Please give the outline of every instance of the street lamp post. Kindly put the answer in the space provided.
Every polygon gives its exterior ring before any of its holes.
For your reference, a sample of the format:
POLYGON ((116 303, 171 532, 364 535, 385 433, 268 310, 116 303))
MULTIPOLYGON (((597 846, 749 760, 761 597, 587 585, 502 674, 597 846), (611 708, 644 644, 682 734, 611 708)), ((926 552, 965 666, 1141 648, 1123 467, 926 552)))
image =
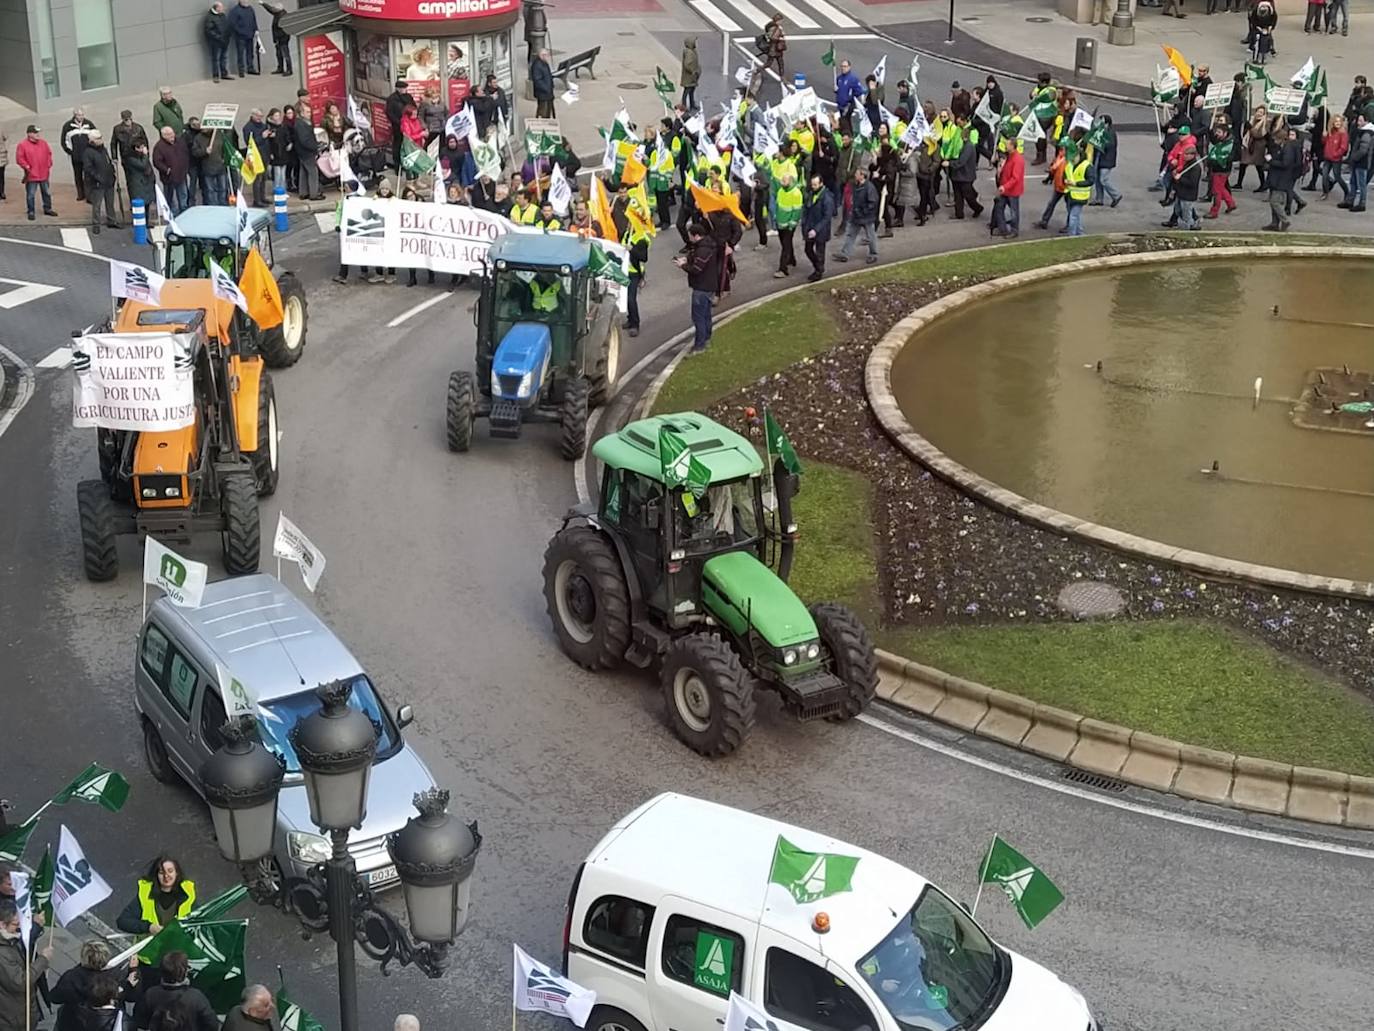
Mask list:
POLYGON ((1117 8, 1113 15, 1109 26, 1108 37, 1109 44, 1126 46, 1133 45, 1135 41, 1135 32, 1130 4, 1132 0, 1118 0, 1117 8))
POLYGON ((465 824, 446 812, 449 792, 436 789, 417 794, 413 801, 420 814, 387 839, 387 848, 402 883, 410 931, 376 903, 370 888, 359 879, 348 845, 349 830, 361 827, 366 815, 367 791, 379 730, 368 717, 348 704, 351 686, 338 680, 316 689, 323 706, 291 729, 290 739, 302 769, 312 822, 330 837, 331 857, 303 878, 285 878, 275 885, 261 861, 271 856, 284 763, 253 738, 251 718, 232 721, 226 729, 226 743, 201 766, 201 777, 222 855, 237 863, 255 901, 273 904, 292 914, 310 931, 328 930, 336 945, 341 1031, 358 1031, 355 943, 387 973, 389 963, 418 966, 428 977, 440 977, 448 968, 448 948, 465 927, 470 901, 470 881, 482 840, 475 823, 465 824))

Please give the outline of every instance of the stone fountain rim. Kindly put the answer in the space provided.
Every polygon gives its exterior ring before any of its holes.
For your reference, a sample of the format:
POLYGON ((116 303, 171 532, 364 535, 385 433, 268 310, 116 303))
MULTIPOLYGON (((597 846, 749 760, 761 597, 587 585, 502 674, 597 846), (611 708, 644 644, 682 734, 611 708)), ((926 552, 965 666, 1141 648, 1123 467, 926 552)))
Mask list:
POLYGON ((956 291, 918 308, 896 323, 872 350, 865 365, 865 389, 869 406, 886 433, 909 457, 968 494, 1023 521, 1061 535, 1099 545, 1140 558, 1187 568, 1211 577, 1248 582, 1271 587, 1366 600, 1374 599, 1374 582, 1326 576, 1252 563, 1179 547, 1088 521, 1039 503, 1004 488, 952 459, 911 425, 897 403, 891 388, 891 365, 917 331, 970 304, 1016 288, 1074 274, 1171 262, 1231 259, 1320 258, 1372 258, 1374 249, 1335 245, 1316 252, 1309 246, 1241 247, 1237 246, 1124 254, 1058 263, 1018 272, 956 291))

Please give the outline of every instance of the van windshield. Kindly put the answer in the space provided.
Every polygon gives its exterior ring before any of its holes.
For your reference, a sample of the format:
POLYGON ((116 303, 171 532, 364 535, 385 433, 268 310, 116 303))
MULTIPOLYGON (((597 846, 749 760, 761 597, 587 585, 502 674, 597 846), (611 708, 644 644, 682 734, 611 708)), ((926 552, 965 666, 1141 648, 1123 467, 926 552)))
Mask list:
MULTIPOLYGON (((319 710, 321 701, 312 689, 259 705, 258 725, 264 745, 284 758, 288 773, 299 773, 301 769, 298 758, 289 739, 290 732, 297 722, 319 710)), ((351 693, 348 704, 364 713, 379 729, 376 761, 388 758, 400 748, 401 740, 399 732, 365 674, 359 674, 350 680, 351 693)))
POLYGON ((988 1016, 1001 994, 1011 966, 1002 950, 990 940, 965 911, 937 889, 927 885, 910 913, 861 960, 857 968, 901 1028, 911 1031, 960 1031, 977 1027, 988 1016))

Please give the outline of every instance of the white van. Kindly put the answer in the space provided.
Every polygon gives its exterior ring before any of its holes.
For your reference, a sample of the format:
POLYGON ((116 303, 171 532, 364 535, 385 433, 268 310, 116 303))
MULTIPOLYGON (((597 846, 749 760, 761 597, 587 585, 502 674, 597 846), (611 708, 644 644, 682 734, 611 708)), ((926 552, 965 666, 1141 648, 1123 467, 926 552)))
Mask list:
POLYGON ((731 990, 765 1009, 781 1029, 843 1031, 1098 1031, 1084 997, 1048 970, 994 943, 963 908, 925 879, 886 858, 840 841, 760 816, 683 795, 661 794, 624 817, 596 846, 578 870, 571 890, 564 936, 565 975, 598 995, 587 1029, 594 1031, 707 1031, 723 1024, 731 990), (800 905, 783 886, 768 884, 778 835, 803 851, 858 857, 850 890, 800 905))

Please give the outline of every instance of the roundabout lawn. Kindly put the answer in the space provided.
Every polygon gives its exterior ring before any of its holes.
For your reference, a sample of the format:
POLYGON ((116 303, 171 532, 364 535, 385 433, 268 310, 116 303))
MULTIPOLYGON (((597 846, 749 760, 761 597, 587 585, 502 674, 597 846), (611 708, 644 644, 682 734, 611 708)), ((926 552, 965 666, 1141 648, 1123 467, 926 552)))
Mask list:
MULTIPOLYGON (((800 410, 782 417, 804 459, 803 487, 794 504, 801 534, 792 580, 804 600, 841 600, 859 610, 881 646, 947 672, 1093 717, 1207 747, 1284 762, 1374 775, 1374 705, 1350 686, 1352 665, 1322 662, 1337 647, 1374 649, 1374 638, 1349 631, 1325 651, 1309 643, 1328 631, 1315 629, 1326 603, 1310 596, 1282 596, 1240 585, 1183 583, 1182 573, 1135 564, 1098 548, 1091 561, 1120 578, 1130 600, 1128 614, 1108 622, 1070 622, 1052 608, 1053 592, 1023 597, 1012 614, 950 597, 933 604, 935 574, 922 584, 902 583, 903 533, 911 534, 915 514, 894 504, 891 496, 912 490, 913 472, 894 477, 849 468, 835 441, 856 439, 853 428, 872 420, 840 405, 862 405, 860 380, 829 352, 845 339, 852 358, 855 340, 896 321, 921 302, 962 286, 1033 267, 1089 257, 1107 250, 1107 241, 1086 236, 941 255, 881 268, 762 304, 718 328, 707 353, 683 361, 655 400, 654 411, 705 410, 728 422, 767 393, 781 409, 792 382, 817 381, 827 361, 836 412, 812 411, 811 428, 798 431, 800 410), (923 612, 908 604, 918 591, 925 596, 923 612), (1348 678, 1348 683, 1320 671, 1328 665, 1348 678), (1261 638, 1272 625, 1274 646, 1261 638)), ((1003 523, 996 533, 1036 536, 1037 559, 1069 544, 980 507, 978 520, 1003 523)), ((986 572, 965 552, 960 561, 980 579, 986 572)), ((920 472, 919 479, 946 493, 954 490, 920 472)), ((1212 246, 1239 242, 1230 237, 1205 241, 1212 246)), ((948 539, 942 547, 964 549, 968 543, 948 539)), ((1062 555, 1049 576, 1065 575, 1062 555)), ((883 463, 905 463, 905 456, 884 456, 883 463)), ((942 526, 921 533, 950 535, 942 526)), ((1369 620, 1357 603, 1354 616, 1369 620)))

